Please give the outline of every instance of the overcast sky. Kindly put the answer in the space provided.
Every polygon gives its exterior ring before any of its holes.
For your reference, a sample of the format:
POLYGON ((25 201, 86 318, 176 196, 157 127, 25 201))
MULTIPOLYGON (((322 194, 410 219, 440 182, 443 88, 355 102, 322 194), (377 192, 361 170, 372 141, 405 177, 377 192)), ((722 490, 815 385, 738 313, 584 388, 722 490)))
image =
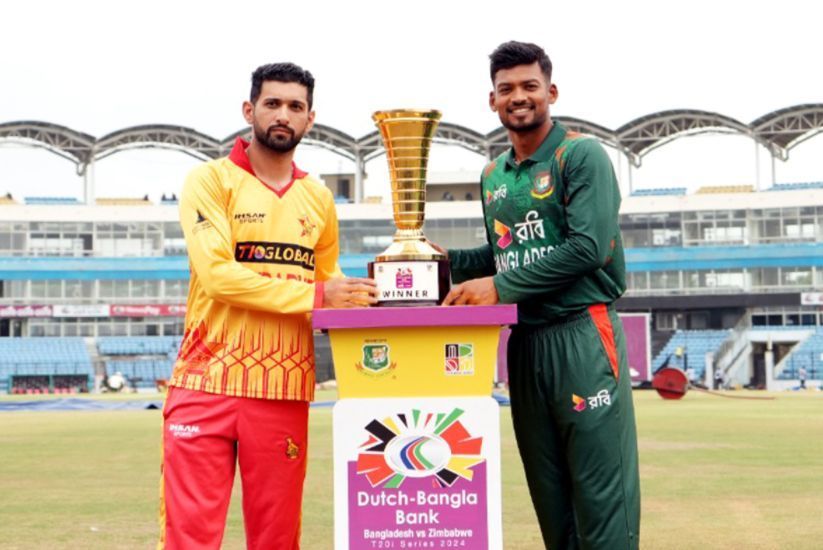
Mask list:
MULTIPOLYGON (((248 93, 250 72, 264 62, 292 60, 316 75, 315 107, 318 122, 359 137, 374 129, 370 116, 375 110, 410 106, 441 109, 444 120, 486 133, 500 125, 488 108, 488 54, 502 41, 513 39, 537 42, 551 55, 560 96, 551 113, 590 120, 612 129, 653 111, 682 108, 716 111, 747 123, 770 111, 798 104, 823 102, 823 41, 819 31, 820 2, 591 2, 515 1, 494 3, 419 0, 415 2, 358 1, 318 2, 312 0, 225 2, 167 0, 130 2, 47 1, 8 2, 2 9, 0 47, 0 122, 35 120, 57 123, 99 137, 124 127, 155 123, 183 125, 221 139, 244 126, 239 107, 248 93)), ((746 138, 727 136, 684 138, 649 154, 634 175, 635 187, 685 185, 755 183, 755 146, 746 138)), ((99 162, 95 173, 99 196, 133 196, 178 190, 185 174, 197 161, 177 152, 136 151, 118 154, 99 162)), ((0 144, 0 193, 81 196, 82 189, 70 163, 48 152, 0 144)), ((817 137, 794 149, 789 163, 777 163, 777 181, 823 180, 823 138, 817 137)), ((314 174, 352 170, 351 164, 330 153, 302 148, 297 163, 314 174)), ((432 170, 478 170, 484 159, 443 146, 433 153, 432 170)), ((767 154, 761 150, 761 182, 771 183, 767 154)), ((382 156, 367 167, 371 175, 386 170, 382 156)))

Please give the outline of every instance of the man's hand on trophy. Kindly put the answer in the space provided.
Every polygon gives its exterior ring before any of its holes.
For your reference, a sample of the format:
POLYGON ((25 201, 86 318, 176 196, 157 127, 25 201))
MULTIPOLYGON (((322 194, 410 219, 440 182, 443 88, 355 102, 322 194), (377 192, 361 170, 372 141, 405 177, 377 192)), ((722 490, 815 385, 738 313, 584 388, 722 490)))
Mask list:
POLYGON ((323 293, 323 308, 345 308, 362 307, 376 304, 378 292, 376 283, 373 279, 340 277, 327 280, 324 284, 323 293))
POLYGON ((485 277, 483 278, 470 280, 455 286, 451 290, 444 300, 443 305, 493 305, 499 303, 499 297, 493 281, 493 277, 485 277))
POLYGON ((426 239, 426 243, 436 250, 441 253, 448 259, 448 251, 444 248, 428 239, 426 239))

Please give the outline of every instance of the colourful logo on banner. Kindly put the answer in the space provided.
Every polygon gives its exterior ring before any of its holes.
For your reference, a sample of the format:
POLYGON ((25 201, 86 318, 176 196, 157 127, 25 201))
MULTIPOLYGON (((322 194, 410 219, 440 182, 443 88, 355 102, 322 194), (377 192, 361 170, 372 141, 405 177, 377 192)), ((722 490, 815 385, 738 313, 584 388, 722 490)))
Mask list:
POLYGON ((396 286, 397 289, 409 289, 413 287, 413 274, 411 268, 398 268, 395 278, 396 286))
POLYGON ((496 219, 494 222, 494 232, 500 237, 497 241, 497 246, 502 249, 506 249, 513 241, 510 228, 496 219))
POLYGON ((360 447, 356 467, 357 474, 366 476, 372 487, 399 488, 406 478, 432 478, 433 486, 450 487, 461 478, 471 482, 474 473, 472 468, 486 460, 481 457, 482 437, 472 437, 459 420, 464 411, 455 407, 450 413, 425 413, 416 409, 409 414, 401 413, 380 420, 374 419, 364 427, 369 437, 360 447))
POLYGON ((474 367, 473 344, 445 344, 445 373, 447 376, 464 375, 474 375, 474 367))
POLYGON ((574 405, 573 409, 577 412, 580 412, 586 409, 586 400, 583 398, 575 394, 572 394, 572 401, 574 405))

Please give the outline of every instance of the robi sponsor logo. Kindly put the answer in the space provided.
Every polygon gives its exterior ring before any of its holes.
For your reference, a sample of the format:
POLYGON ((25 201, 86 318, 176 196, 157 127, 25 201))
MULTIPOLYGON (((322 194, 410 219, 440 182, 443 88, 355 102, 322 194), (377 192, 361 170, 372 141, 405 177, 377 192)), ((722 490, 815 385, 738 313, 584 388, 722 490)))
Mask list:
POLYGON ((510 228, 501 222, 495 219, 494 224, 494 230, 495 234, 499 236, 497 243, 498 248, 505 249, 512 244, 513 240, 510 228))
POLYGON ((577 412, 581 412, 587 409, 597 409, 597 408, 611 405, 611 397, 607 389, 602 389, 595 394, 595 395, 584 398, 572 393, 573 410, 577 412))
POLYGON ((487 206, 498 200, 505 199, 507 195, 507 187, 504 185, 499 188, 494 190, 495 191, 486 190, 485 203, 487 206))

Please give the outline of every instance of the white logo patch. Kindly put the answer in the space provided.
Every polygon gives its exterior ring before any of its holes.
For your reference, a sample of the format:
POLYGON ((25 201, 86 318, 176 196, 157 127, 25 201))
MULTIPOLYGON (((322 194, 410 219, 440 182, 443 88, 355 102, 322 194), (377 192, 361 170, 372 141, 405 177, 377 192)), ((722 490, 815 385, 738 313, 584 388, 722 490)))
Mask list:
POLYGON ((168 430, 172 433, 174 437, 191 438, 195 434, 200 434, 200 427, 196 425, 174 424, 169 424, 168 430))

